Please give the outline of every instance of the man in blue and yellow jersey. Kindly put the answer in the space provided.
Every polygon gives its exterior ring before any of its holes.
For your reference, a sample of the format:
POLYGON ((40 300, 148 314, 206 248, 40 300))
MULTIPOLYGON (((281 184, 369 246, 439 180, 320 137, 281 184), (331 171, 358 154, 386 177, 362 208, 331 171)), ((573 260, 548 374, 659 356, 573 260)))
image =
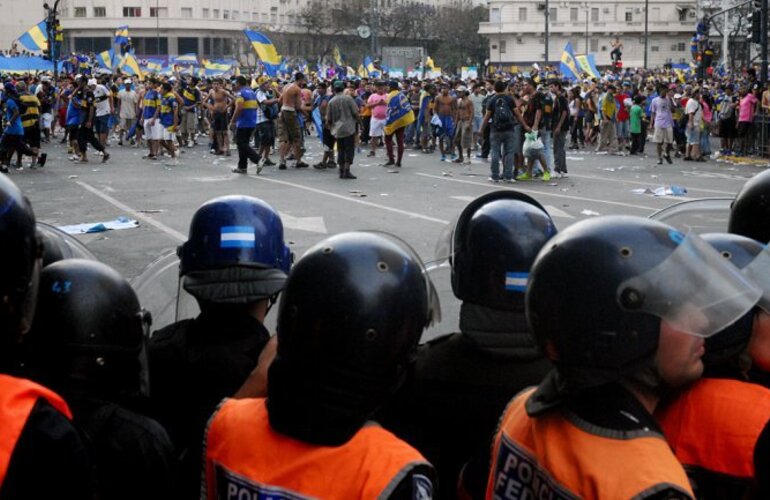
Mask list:
POLYGON ((147 159, 156 160, 159 152, 159 144, 162 137, 162 127, 159 122, 160 95, 156 88, 157 83, 153 80, 149 80, 145 82, 145 90, 141 98, 141 105, 143 109, 140 123, 143 127, 144 131, 144 135, 147 141, 150 153, 142 158, 147 159))
POLYGON ((237 168, 232 170, 236 173, 246 174, 248 161, 250 160, 257 165, 257 173, 259 174, 262 168, 259 162, 261 158, 259 154, 251 147, 250 140, 256 128, 258 104, 256 94, 248 85, 248 81, 244 76, 239 76, 234 82, 235 108, 230 123, 230 128, 235 130, 235 139, 238 151, 239 159, 237 168))
POLYGON ((159 110, 161 130, 161 139, 160 144, 168 151, 171 156, 171 160, 165 165, 174 166, 178 165, 178 155, 175 145, 176 135, 179 123, 178 104, 176 95, 170 82, 164 82, 161 87, 162 93, 159 110))

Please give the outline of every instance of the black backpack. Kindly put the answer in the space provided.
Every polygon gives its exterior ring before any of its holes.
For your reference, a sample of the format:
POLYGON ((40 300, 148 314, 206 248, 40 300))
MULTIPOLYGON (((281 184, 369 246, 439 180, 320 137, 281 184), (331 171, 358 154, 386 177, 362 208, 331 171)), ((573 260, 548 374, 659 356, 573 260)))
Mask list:
POLYGON ((496 98, 494 105, 494 109, 492 119, 492 125, 496 131, 503 131, 512 129, 514 125, 514 117, 513 112, 506 99, 502 95, 496 98))

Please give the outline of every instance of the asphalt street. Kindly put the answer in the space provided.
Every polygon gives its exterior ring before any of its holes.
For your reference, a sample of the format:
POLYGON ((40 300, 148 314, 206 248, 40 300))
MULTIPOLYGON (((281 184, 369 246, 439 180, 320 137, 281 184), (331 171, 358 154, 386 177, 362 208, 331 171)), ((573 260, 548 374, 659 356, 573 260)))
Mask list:
MULTIPOLYGON (((470 200, 494 189, 514 189, 532 195, 548 209, 560 230, 582 219, 599 215, 620 214, 646 216, 675 203, 700 198, 734 196, 743 183, 765 167, 714 162, 693 163, 675 159, 673 165, 656 166, 655 157, 609 156, 582 150, 568 152, 569 178, 494 185, 488 182, 489 163, 474 158, 470 167, 439 161, 439 155, 407 150, 402 169, 384 167, 385 153, 380 149, 374 159, 358 153, 352 170, 358 180, 339 180, 335 170, 295 169, 280 171, 275 167, 266 167, 258 177, 252 164, 246 176, 230 172, 238 160, 235 150, 232 157, 211 156, 204 145, 185 150, 179 166, 170 167, 140 159, 146 150, 129 147, 110 147, 111 161, 102 165, 100 157, 92 154, 90 164, 69 163, 65 147, 57 144, 45 145, 50 157, 45 168, 9 174, 31 200, 38 219, 56 226, 109 221, 122 216, 138 220, 140 227, 75 236, 100 259, 134 280, 154 261, 171 252, 185 239, 192 213, 204 202, 214 197, 231 194, 253 195, 267 201, 282 214, 287 240, 298 256, 326 236, 349 230, 368 229, 390 232, 408 241, 426 261, 432 261, 437 240, 450 222, 470 200), (651 194, 633 194, 633 190, 675 185, 687 188, 685 196, 655 196, 651 194)), ((434 272, 445 312, 442 324, 426 336, 457 328, 457 306, 448 283, 446 268, 434 272)), ((308 137, 306 161, 312 165, 321 158, 320 141, 308 137)))

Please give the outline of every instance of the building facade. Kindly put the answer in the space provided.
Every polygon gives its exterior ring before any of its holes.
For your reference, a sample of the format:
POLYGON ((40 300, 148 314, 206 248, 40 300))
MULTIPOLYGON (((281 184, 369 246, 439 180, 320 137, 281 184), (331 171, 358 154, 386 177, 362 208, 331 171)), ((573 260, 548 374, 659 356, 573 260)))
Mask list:
MULTIPOLYGON (((642 67, 644 60, 645 4, 637 0, 597 1, 564 1, 550 0, 548 8, 549 36, 549 62, 559 62, 564 47, 571 41, 575 54, 594 54, 598 67, 611 65, 612 43, 617 36, 624 45, 622 59, 625 67, 642 67)), ((528 0, 489 0, 489 22, 480 23, 479 33, 489 38, 490 65, 522 65, 545 62, 545 2, 528 0)), ((696 0, 676 1, 648 0, 648 67, 661 66, 667 62, 686 63, 691 60, 689 42, 695 31, 697 21, 696 0)))
POLYGON ((10 50, 14 41, 24 34, 28 29, 40 22, 44 19, 46 14, 42 6, 43 2, 36 4, 34 8, 30 8, 30 2, 23 0, 0 0, 0 12, 2 12, 2 16, 0 16, 0 50, 10 50))

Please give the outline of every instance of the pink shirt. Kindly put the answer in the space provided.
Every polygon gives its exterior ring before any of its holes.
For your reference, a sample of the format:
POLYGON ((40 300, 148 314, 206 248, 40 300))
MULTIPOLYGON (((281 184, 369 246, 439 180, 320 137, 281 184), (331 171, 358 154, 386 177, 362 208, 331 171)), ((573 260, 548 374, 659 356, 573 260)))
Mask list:
POLYGON ((702 107, 703 117, 703 118, 706 123, 710 123, 712 122, 713 114, 711 109, 707 103, 706 104, 705 100, 701 100, 700 103, 702 107))
POLYGON ((739 122, 752 122, 754 118, 755 108, 756 104, 758 100, 752 93, 748 93, 745 97, 741 99, 739 107, 739 122))
POLYGON ((380 95, 375 93, 370 96, 368 100, 368 104, 372 105, 376 105, 372 110, 372 117, 379 120, 385 120, 387 117, 387 95, 380 95))

